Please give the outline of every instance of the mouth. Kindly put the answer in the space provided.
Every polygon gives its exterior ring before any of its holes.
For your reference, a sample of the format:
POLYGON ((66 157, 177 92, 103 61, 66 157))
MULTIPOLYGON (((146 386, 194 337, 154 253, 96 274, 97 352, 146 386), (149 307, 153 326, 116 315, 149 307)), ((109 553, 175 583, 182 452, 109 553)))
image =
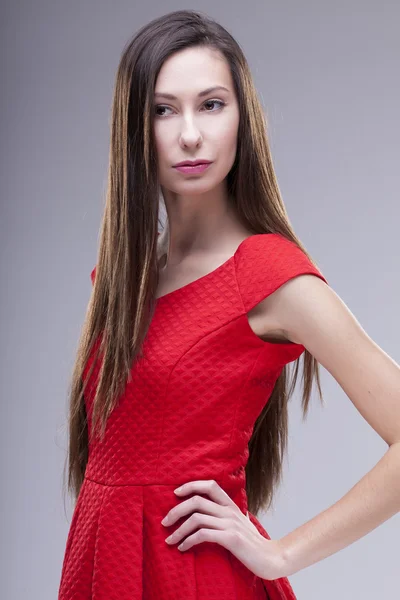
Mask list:
POLYGON ((212 162, 205 159, 197 159, 199 160, 192 161, 186 160, 188 161, 183 161, 174 165, 174 167, 181 167, 185 166, 192 167, 200 165, 210 164, 212 162))
POLYGON ((199 175, 206 171, 210 168, 211 164, 210 162, 202 163, 197 161, 196 164, 185 164, 174 167, 178 172, 188 175, 199 175))

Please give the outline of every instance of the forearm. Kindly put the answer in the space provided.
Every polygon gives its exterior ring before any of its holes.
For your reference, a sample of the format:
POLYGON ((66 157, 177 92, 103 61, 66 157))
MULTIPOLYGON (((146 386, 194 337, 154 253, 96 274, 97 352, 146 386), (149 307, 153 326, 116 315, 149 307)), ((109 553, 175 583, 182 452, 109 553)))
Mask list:
POLYGON ((391 445, 385 454, 375 466, 348 492, 338 501, 330 507, 277 541, 282 553, 284 565, 284 575, 288 576, 325 558, 344 548, 365 535, 400 511, 400 442, 391 445))

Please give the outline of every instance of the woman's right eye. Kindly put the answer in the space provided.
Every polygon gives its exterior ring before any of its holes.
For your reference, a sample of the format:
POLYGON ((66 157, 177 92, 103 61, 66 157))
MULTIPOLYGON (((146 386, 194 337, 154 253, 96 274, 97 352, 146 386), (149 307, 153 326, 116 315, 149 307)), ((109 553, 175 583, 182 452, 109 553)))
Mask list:
POLYGON ((159 116, 164 116, 156 112, 159 110, 163 110, 168 109, 168 107, 163 105, 157 105, 155 108, 156 115, 159 116))

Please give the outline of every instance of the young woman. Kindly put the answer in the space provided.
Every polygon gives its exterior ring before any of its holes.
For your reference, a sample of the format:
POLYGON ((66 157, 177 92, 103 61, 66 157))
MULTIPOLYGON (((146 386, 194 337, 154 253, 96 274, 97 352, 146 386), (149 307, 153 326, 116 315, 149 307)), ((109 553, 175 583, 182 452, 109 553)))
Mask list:
POLYGON ((182 10, 162 16, 143 27, 124 50, 117 73, 112 113, 109 182, 97 263, 92 272, 93 289, 73 373, 70 401, 68 485, 76 502, 66 546, 58 600, 172 600, 295 599, 288 577, 359 539, 399 510, 400 422, 400 367, 370 339, 318 269, 291 228, 274 172, 263 113, 244 54, 230 34, 216 22, 194 11, 182 10), (340 384, 362 415, 389 445, 383 459, 335 505, 280 539, 272 540, 254 515, 270 506, 280 477, 287 440, 288 403, 303 355, 303 411, 307 412, 314 377, 322 400, 317 363, 323 364, 340 384), (160 233, 160 192, 168 219, 160 233), (289 365, 296 367, 289 387, 289 365))

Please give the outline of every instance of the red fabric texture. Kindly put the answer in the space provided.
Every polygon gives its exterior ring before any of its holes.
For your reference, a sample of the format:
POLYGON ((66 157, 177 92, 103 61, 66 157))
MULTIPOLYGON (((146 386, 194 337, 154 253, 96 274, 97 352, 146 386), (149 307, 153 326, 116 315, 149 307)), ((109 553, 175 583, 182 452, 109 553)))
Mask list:
MULTIPOLYGON (((248 513, 245 473, 249 442, 255 421, 269 398, 275 383, 284 365, 298 358, 306 348, 299 344, 266 342, 257 337, 249 325, 247 312, 288 280, 302 274, 312 274, 328 282, 297 245, 278 234, 254 234, 242 241, 233 256, 210 273, 157 299, 155 310, 143 348, 143 356, 134 362, 125 390, 108 420, 104 442, 90 439, 88 462, 82 487, 76 503, 67 540, 58 595, 59 600, 263 600, 296 600, 289 578, 270 580, 257 577, 229 551, 217 543, 203 542, 183 552, 165 543, 165 538, 182 524, 183 518, 169 528, 160 522, 172 507, 189 498, 176 496, 172 490, 188 481, 210 479, 217 481, 244 514, 248 513)), ((90 378, 85 397, 89 426, 100 358, 90 378)), ((249 513, 250 520, 265 538, 271 539, 254 514, 249 513)), ((85 370, 85 376, 94 358, 92 353, 85 370)), ((96 268, 90 273, 94 284, 96 268)))

